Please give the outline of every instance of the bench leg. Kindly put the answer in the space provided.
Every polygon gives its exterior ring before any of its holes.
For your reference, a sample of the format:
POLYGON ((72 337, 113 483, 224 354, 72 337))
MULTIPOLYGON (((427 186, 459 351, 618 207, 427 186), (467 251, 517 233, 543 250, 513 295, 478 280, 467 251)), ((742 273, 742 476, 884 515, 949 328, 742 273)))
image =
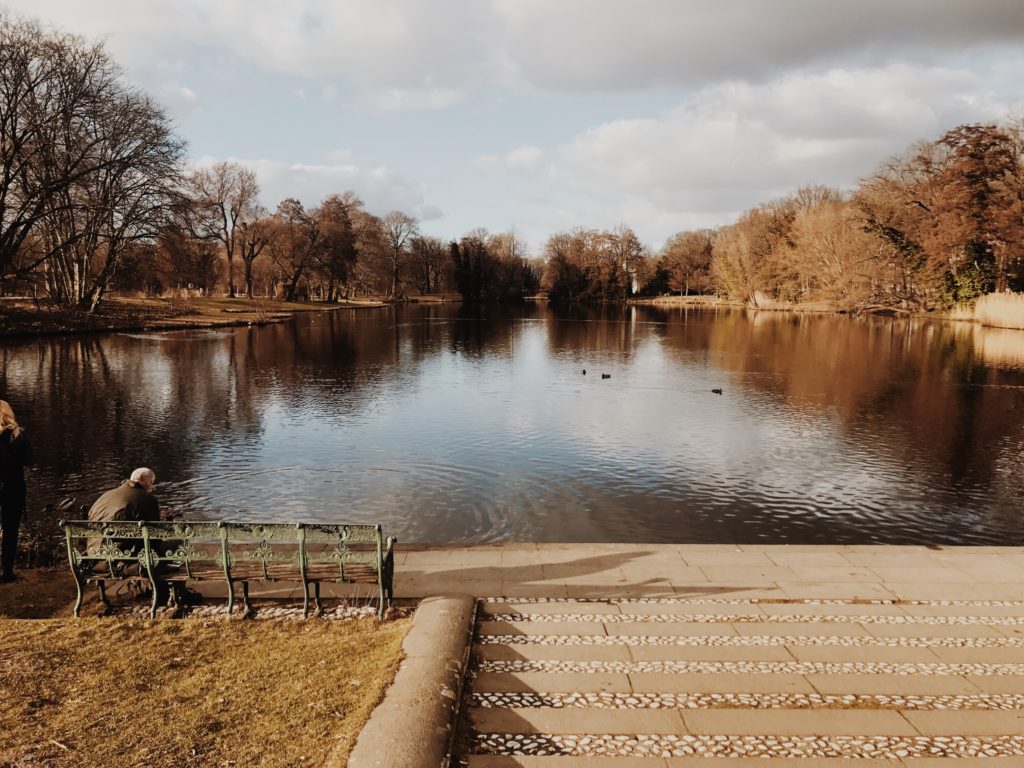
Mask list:
POLYGON ((313 583, 314 585, 314 589, 316 612, 318 616, 323 614, 323 608, 321 600, 320 587, 320 583, 321 582, 317 581, 313 583))
POLYGON ((249 594, 248 581, 242 581, 243 602, 245 607, 245 615, 251 615, 253 611, 253 607, 250 600, 249 594))
POLYGON ((170 610, 170 614, 172 618, 181 618, 184 614, 184 605, 180 597, 179 589, 184 589, 184 583, 179 586, 178 582, 173 582, 168 584, 168 599, 167 606, 170 610))
POLYGON ((74 573, 77 593, 73 611, 74 618, 79 618, 84 597, 81 580, 76 572, 74 573))
POLYGON ((234 602, 234 589, 233 582, 229 580, 227 583, 227 612, 229 616, 232 614, 234 602))
POLYGON ((97 583, 100 599, 104 609, 108 612, 112 610, 112 606, 106 594, 105 585, 105 580, 98 580, 97 583))

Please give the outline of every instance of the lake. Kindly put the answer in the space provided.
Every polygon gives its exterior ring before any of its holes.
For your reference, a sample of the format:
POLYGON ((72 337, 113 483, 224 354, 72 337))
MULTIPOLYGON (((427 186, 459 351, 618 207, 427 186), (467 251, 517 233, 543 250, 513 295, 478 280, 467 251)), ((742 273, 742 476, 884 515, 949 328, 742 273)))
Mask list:
POLYGON ((86 504, 141 464, 157 471, 160 504, 189 518, 378 522, 404 542, 495 542, 499 541, 636 542, 1024 544, 1024 332, 924 320, 615 306, 561 312, 543 305, 471 311, 452 305, 408 305, 311 314, 272 326, 144 334, 115 334, 0 341, 0 399, 10 400, 37 448, 40 465, 30 478, 30 516, 68 496, 86 504))

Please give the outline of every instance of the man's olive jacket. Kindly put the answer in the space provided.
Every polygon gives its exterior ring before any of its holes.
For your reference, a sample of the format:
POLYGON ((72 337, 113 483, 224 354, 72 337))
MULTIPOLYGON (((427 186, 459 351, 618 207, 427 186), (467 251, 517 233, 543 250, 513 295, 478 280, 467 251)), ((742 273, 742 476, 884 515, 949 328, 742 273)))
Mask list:
POLYGON ((88 520, 101 522, 118 521, 156 521, 160 519, 159 506, 156 498, 141 485, 126 481, 117 487, 102 494, 92 506, 88 515, 88 520))

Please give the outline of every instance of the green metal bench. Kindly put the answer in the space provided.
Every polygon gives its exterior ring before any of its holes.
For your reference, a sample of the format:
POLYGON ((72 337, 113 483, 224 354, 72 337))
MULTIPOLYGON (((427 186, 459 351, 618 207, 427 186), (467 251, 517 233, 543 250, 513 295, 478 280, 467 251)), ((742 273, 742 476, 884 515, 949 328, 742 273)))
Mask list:
POLYGON ((370 584, 377 585, 380 617, 393 599, 394 549, 396 539, 383 537, 381 525, 280 524, 175 521, 161 522, 117 522, 63 521, 69 560, 78 591, 73 615, 79 616, 86 584, 96 584, 104 606, 111 607, 105 589, 109 582, 141 582, 154 586, 150 616, 155 617, 158 605, 156 584, 174 585, 194 581, 218 581, 226 584, 228 614, 232 612, 235 600, 235 584, 240 584, 246 611, 252 608, 249 596, 249 582, 299 582, 303 588, 303 616, 309 615, 310 586, 318 613, 321 609, 321 583, 370 584))

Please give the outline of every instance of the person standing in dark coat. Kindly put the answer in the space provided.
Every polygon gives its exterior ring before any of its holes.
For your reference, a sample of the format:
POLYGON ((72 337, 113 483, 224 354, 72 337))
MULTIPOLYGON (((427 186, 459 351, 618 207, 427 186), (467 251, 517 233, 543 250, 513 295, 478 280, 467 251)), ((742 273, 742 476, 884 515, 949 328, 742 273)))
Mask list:
POLYGON ((35 464, 32 446, 17 422, 12 408, 6 401, 0 400, 0 517, 2 521, 2 551, 0 555, 0 582, 11 582, 16 579, 14 568, 17 553, 18 533, 26 505, 26 486, 24 469, 35 464))

